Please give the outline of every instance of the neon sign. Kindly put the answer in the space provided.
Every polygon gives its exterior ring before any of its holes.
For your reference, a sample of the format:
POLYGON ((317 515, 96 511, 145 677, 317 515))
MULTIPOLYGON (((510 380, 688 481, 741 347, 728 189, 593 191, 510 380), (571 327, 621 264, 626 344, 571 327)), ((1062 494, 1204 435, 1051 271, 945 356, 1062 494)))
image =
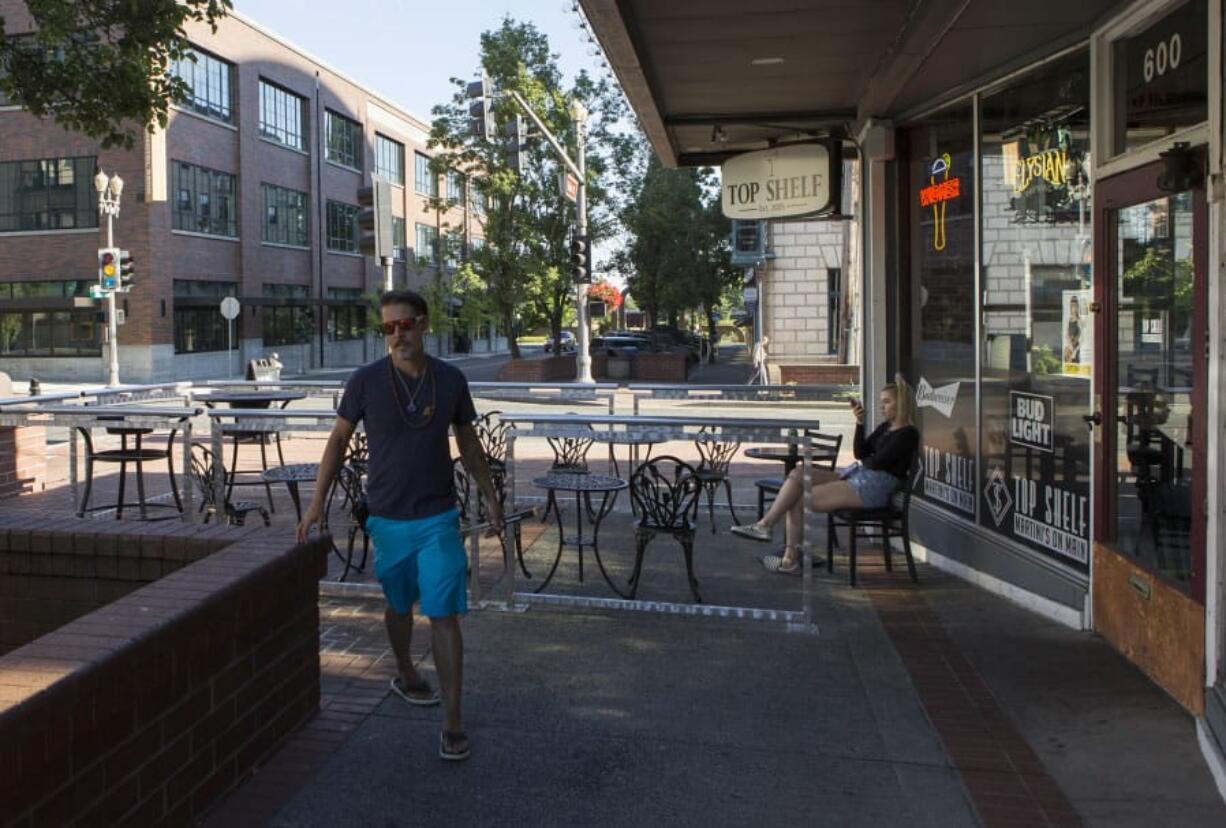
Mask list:
POLYGON ((961 196, 960 177, 950 177, 951 159, 949 153, 944 153, 933 161, 930 170, 930 185, 919 190, 921 208, 932 207, 934 224, 933 239, 933 250, 938 251, 944 250, 946 245, 946 230, 945 221, 948 202, 961 196))
POLYGON ((1037 180, 1043 180, 1053 187, 1059 187, 1068 183, 1066 172, 1068 160, 1068 154, 1066 148, 1052 148, 1018 159, 1013 165, 1012 187, 1015 193, 1020 194, 1024 192, 1037 180))

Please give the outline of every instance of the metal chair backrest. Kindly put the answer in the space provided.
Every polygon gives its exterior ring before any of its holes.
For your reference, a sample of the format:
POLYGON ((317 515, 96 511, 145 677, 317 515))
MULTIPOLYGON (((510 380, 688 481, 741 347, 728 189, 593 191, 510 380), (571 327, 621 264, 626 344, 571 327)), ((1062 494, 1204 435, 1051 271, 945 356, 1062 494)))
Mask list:
POLYGON ((921 452, 917 450, 913 458, 907 474, 891 496, 891 506, 905 518, 908 513, 911 496, 918 481, 922 469, 921 452))
MULTIPOLYGON (((191 475, 206 507, 212 511, 217 511, 222 498, 218 496, 217 482, 213 475, 213 453, 206 447, 198 443, 193 443, 191 450, 191 475)), ((222 474, 223 480, 225 475, 223 467, 222 474)))
POLYGON ((546 440, 554 454, 554 460, 550 470, 557 471, 579 471, 586 472, 588 468, 586 457, 594 441, 593 437, 550 437, 546 440))
POLYGON ((469 514, 471 494, 471 484, 470 479, 460 457, 456 457, 453 461, 453 477, 458 509, 460 513, 460 519, 463 524, 471 523, 469 514))
POLYGON ((638 526, 665 531, 688 530, 693 528, 692 516, 702 487, 693 467, 675 456, 664 455, 651 459, 640 466, 631 477, 630 493, 639 515, 638 526))
POLYGON ((369 465, 369 452, 368 439, 366 433, 362 431, 357 431, 352 436, 346 449, 346 453, 342 462, 360 475, 365 475, 369 465))
POLYGON ((339 492, 342 498, 341 502, 347 507, 347 514, 352 524, 360 524, 357 513, 365 498, 365 493, 362 475, 359 471, 351 466, 343 464, 338 470, 328 494, 327 503, 322 522, 324 527, 328 527, 328 517, 339 492))
POLYGON ((701 459, 699 469, 706 472, 726 473, 731 461, 740 447, 740 441, 726 441, 719 435, 703 427, 695 440, 695 445, 701 459))
POLYGON ((809 429, 805 429, 805 437, 809 442, 815 466, 828 468, 832 470, 836 468, 841 445, 844 438, 842 434, 826 434, 809 429))
POLYGON ((478 418, 475 424, 476 433, 489 462, 496 464, 505 465, 507 457, 507 433, 511 426, 501 419, 501 411, 490 411, 478 418))

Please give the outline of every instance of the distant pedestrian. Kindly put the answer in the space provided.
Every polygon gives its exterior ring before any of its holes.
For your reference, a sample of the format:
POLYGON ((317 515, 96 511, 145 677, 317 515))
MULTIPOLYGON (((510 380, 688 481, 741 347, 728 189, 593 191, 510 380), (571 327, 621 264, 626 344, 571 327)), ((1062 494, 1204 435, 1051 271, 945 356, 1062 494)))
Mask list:
POLYGON ((312 501, 297 528, 298 539, 303 542, 324 513, 326 497, 357 424, 363 421, 369 448, 368 516, 366 526, 375 546, 375 571, 386 597, 385 624, 399 671, 391 683, 392 691, 411 705, 437 706, 441 696, 415 671, 410 650, 414 603, 421 602, 421 612, 430 619, 433 655, 445 706, 445 722, 440 738, 440 757, 451 760, 467 759, 471 749, 462 725, 461 706, 463 645, 458 616, 467 612, 467 561, 460 533, 448 429, 453 427, 465 467, 478 483, 487 507, 492 533, 501 533, 502 515, 482 449, 472 423, 477 417, 466 379, 457 368, 425 354, 424 338, 429 326, 428 303, 413 291, 389 291, 380 298, 381 329, 390 355, 356 370, 347 382, 335 424, 323 454, 312 501))
POLYGON ((769 385, 768 352, 769 336, 764 335, 754 346, 752 352, 752 359, 753 371, 747 384, 769 385))

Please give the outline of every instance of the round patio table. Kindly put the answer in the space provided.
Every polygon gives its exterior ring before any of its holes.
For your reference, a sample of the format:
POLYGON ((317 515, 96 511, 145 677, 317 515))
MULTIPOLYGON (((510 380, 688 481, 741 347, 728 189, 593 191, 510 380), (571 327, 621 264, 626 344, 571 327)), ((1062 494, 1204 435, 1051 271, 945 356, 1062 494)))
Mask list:
POLYGON ((555 510, 559 536, 557 555, 545 579, 535 592, 540 593, 548 586, 556 571, 565 547, 570 546, 577 549, 579 558, 579 581, 583 582, 583 549, 589 546, 594 553, 600 572, 611 589, 622 598, 629 597, 613 583, 603 565, 598 548, 598 533, 601 522, 613 509, 619 492, 627 488, 629 484, 619 477, 586 473, 557 472, 533 479, 533 485, 554 492, 575 492, 576 535, 566 536, 560 507, 555 510), (586 512, 591 522, 591 539, 585 538, 583 525, 586 512), (592 496, 599 494, 601 499, 598 507, 592 508, 592 496))
POLYGON ((299 521, 302 517, 299 490, 299 484, 304 482, 313 483, 317 478, 319 467, 318 463, 299 463, 280 466, 265 470, 262 474, 263 483, 284 483, 287 487, 299 521))

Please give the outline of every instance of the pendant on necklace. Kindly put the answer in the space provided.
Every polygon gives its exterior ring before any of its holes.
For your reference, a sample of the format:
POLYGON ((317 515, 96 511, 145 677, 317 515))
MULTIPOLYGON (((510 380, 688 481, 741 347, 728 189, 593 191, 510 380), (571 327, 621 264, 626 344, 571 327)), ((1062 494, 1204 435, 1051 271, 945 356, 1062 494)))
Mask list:
POLYGON ((406 407, 406 412, 411 415, 415 413, 418 410, 414 401, 410 400, 406 407))

